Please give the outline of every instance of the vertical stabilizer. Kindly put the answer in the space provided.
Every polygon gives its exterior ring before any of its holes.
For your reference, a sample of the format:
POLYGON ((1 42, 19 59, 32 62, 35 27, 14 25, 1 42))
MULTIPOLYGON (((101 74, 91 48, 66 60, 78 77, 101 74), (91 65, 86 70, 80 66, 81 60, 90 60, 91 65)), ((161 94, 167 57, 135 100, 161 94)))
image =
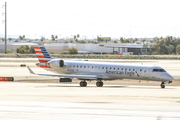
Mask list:
POLYGON ((53 59, 46 49, 43 43, 41 42, 32 42, 37 44, 38 44, 38 45, 34 47, 35 52, 39 61, 39 63, 46 63, 52 59, 53 59))

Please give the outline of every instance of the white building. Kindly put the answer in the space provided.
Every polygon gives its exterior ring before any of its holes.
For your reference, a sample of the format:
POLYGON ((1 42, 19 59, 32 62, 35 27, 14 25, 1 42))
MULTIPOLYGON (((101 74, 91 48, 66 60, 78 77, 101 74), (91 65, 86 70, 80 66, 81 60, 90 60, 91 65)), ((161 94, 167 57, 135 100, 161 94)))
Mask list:
MULTIPOLYGON (((143 48, 143 44, 117 44, 119 43, 111 44, 102 43, 98 44, 77 44, 67 43, 57 44, 53 43, 55 44, 44 44, 49 53, 52 52, 56 54, 60 54, 61 52, 66 51, 70 48, 75 47, 78 51, 80 53, 89 53, 100 54, 113 53, 124 54, 128 53, 135 54, 147 54, 147 48, 143 48)), ((15 50, 23 45, 28 45, 29 47, 31 46, 38 45, 35 43, 30 43, 8 42, 7 45, 7 49, 11 49, 13 51, 17 51, 15 50)), ((4 53, 5 49, 4 42, 1 42, 0 45, 0 53, 4 53)))

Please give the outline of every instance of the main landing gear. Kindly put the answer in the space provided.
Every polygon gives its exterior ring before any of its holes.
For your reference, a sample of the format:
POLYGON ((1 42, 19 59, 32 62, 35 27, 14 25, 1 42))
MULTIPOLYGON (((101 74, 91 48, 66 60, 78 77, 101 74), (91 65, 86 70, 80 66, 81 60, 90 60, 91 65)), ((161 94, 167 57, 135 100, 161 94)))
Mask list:
POLYGON ((81 81, 80 84, 81 87, 86 87, 87 86, 87 82, 85 81, 81 81))
POLYGON ((165 88, 165 83, 163 81, 160 86, 162 87, 160 88, 165 88))
MULTIPOLYGON (((80 84, 81 87, 86 87, 87 86, 87 82, 85 81, 81 81, 80 84)), ((97 81, 96 84, 97 87, 102 87, 103 86, 103 82, 101 81, 97 81)))
POLYGON ((101 81, 97 81, 96 84, 97 87, 102 87, 103 86, 103 82, 101 81))

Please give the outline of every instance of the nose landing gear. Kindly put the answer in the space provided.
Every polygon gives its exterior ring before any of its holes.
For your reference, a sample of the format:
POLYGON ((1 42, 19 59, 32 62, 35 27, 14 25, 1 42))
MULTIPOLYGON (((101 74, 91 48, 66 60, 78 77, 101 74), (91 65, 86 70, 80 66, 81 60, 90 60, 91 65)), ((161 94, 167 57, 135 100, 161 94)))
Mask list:
POLYGON ((162 87, 160 88, 165 88, 165 83, 163 81, 160 86, 162 87))
POLYGON ((160 88, 165 88, 165 84, 169 84, 173 82, 171 81, 164 81, 166 82, 162 82, 160 86, 162 87, 160 88))

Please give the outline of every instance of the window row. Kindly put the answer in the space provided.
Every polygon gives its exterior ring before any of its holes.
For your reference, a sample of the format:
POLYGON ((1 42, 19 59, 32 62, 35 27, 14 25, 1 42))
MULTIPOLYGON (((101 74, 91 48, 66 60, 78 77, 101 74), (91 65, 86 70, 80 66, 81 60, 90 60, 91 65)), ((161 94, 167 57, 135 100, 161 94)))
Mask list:
MULTIPOLYGON (((127 71, 127 70, 131 71, 135 71, 135 69, 132 69, 128 68, 130 69, 126 68, 121 68, 111 67, 107 67, 93 66, 89 66, 75 65, 69 65, 70 68, 85 68, 98 69, 105 69, 109 70, 107 69, 112 70, 123 70, 127 71)), ((142 69, 139 70, 142 71, 142 69)))

